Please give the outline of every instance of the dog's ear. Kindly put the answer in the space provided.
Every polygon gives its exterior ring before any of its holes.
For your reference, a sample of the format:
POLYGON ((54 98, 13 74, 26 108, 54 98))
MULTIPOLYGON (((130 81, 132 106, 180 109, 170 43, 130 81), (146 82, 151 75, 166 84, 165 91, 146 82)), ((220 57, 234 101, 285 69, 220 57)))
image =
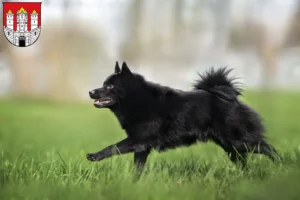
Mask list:
POLYGON ((122 67, 121 74, 128 75, 128 74, 132 74, 126 63, 127 62, 123 62, 122 67))
POLYGON ((120 73, 121 70, 119 66, 118 61, 116 61, 115 69, 115 73, 120 73))

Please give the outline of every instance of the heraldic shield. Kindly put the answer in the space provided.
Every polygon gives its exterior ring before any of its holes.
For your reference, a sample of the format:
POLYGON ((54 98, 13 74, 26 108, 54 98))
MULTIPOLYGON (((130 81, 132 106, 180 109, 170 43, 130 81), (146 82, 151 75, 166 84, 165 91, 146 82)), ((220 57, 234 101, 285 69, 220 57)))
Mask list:
POLYGON ((8 41, 12 44, 19 47, 27 47, 35 43, 39 37, 41 30, 41 2, 3 2, 3 18, 4 34, 8 41))

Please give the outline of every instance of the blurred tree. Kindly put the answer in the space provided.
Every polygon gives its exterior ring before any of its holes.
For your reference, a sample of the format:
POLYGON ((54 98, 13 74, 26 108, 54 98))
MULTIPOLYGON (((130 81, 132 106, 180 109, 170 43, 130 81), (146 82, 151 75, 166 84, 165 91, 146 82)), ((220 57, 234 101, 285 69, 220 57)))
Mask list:
POLYGON ((72 1, 68 0, 63 0, 63 8, 66 13, 70 8, 72 4, 72 1))
MULTIPOLYGON (((276 43, 269 40, 270 35, 268 34, 267 27, 262 24, 256 23, 250 20, 241 25, 233 27, 230 34, 230 46, 234 48, 239 50, 246 49, 253 49, 257 56, 260 61, 263 68, 263 72, 262 87, 269 89, 273 86, 273 82, 276 71, 277 65, 277 57, 279 54, 279 50, 280 46, 276 43)), ((251 66, 248 67, 251 69, 251 66)))
POLYGON ((140 29, 142 21, 142 13, 143 11, 142 6, 144 2, 144 0, 134 0, 130 2, 130 4, 128 10, 125 15, 126 22, 125 38, 124 42, 121 46, 120 51, 121 58, 124 60, 136 60, 140 55, 142 50, 141 47, 141 43, 140 39, 141 39, 140 29))
POLYGON ((228 36, 230 31, 230 22, 231 18, 230 17, 232 0, 218 0, 216 1, 212 1, 212 9, 215 23, 215 27, 214 44, 218 46, 218 50, 222 48, 227 47, 228 40, 228 36))
MULTIPOLYGON (((248 14, 245 14, 243 23, 233 24, 233 25, 230 31, 229 38, 229 46, 234 49, 239 50, 249 49, 253 50, 256 54, 263 68, 263 76, 261 84, 263 88, 268 89, 272 88, 274 83, 274 79, 277 66, 277 57, 279 54, 279 50, 280 46, 278 42, 274 42, 271 38, 270 32, 267 25, 251 18, 248 14)), ((259 2, 261 7, 264 3, 259 2)), ((253 14, 255 10, 250 13, 253 14)), ((251 69, 251 66, 248 67, 251 69)))
POLYGON ((178 41, 176 40, 181 36, 183 27, 182 12, 183 7, 184 3, 184 1, 182 0, 175 0, 174 3, 174 10, 172 20, 174 39, 174 41, 178 41))
POLYGON ((55 99, 74 99, 74 97, 80 97, 80 91, 87 89, 84 87, 92 82, 90 73, 93 67, 97 66, 97 62, 106 63, 108 57, 105 40, 99 29, 91 29, 87 24, 83 23, 80 20, 68 19, 62 23, 62 28, 56 24, 49 25, 49 27, 59 27, 57 28, 51 28, 51 35, 45 35, 42 40, 43 44, 43 56, 49 68, 49 97, 55 99))
POLYGON ((293 21, 291 17, 294 11, 293 4, 285 4, 279 1, 275 2, 269 1, 258 1, 254 3, 249 1, 249 6, 253 6, 254 10, 248 9, 245 10, 250 10, 242 24, 236 24, 231 31, 230 39, 231 47, 240 49, 243 48, 250 48, 255 51, 256 54, 262 65, 263 70, 262 85, 264 88, 269 89, 273 87, 275 82, 276 73, 278 66, 278 58, 284 45, 290 47, 299 44, 300 31, 299 30, 300 23, 299 11, 295 16, 293 21), (278 23, 274 23, 272 16, 275 12, 279 20, 278 23), (287 34, 287 23, 291 23, 290 34, 287 34), (282 11, 279 9, 282 5, 286 7, 282 11), (263 20, 262 20, 257 16, 262 16, 263 20), (288 10, 290 12, 283 12, 288 10), (274 2, 276 5, 272 5, 274 2))
POLYGON ((292 21, 291 22, 289 33, 286 39, 285 46, 288 47, 295 47, 295 46, 299 47, 300 45, 300 0, 298 0, 298 8, 296 13, 292 21))

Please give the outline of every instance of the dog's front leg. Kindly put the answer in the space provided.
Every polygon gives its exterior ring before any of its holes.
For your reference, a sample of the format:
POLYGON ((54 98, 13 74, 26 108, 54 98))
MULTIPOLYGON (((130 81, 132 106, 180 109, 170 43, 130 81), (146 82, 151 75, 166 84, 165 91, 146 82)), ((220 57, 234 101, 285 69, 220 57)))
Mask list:
POLYGON ((111 145, 100 151, 95 153, 87 154, 86 156, 88 160, 93 161, 99 161, 117 154, 124 154, 132 152, 140 152, 145 150, 146 149, 145 145, 139 144, 135 144, 128 138, 125 139, 113 145, 111 145))

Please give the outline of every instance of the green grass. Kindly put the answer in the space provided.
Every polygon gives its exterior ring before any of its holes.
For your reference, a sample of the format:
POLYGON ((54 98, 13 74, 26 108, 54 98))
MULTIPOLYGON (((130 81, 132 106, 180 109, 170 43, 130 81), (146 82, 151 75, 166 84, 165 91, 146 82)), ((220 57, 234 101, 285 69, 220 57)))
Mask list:
POLYGON ((132 154, 118 156, 96 163, 92 163, 86 160, 85 154, 97 151, 124 138, 125 134, 121 129, 116 119, 109 111, 96 109, 91 104, 79 103, 56 103, 47 101, 11 100, 0 100, 0 199, 97 199, 101 200, 114 199, 118 200, 149 199, 153 200, 178 199, 227 199, 231 200, 250 199, 300 199, 300 125, 299 121, 300 109, 300 94, 286 93, 248 93, 242 98, 261 113, 267 128, 267 136, 270 142, 283 154, 284 162, 280 164, 274 164, 266 157, 259 155, 250 155, 247 168, 243 170, 230 162, 223 150, 212 143, 195 145, 188 148, 180 148, 163 153, 152 152, 148 160, 145 172, 139 177, 134 171, 132 154))

